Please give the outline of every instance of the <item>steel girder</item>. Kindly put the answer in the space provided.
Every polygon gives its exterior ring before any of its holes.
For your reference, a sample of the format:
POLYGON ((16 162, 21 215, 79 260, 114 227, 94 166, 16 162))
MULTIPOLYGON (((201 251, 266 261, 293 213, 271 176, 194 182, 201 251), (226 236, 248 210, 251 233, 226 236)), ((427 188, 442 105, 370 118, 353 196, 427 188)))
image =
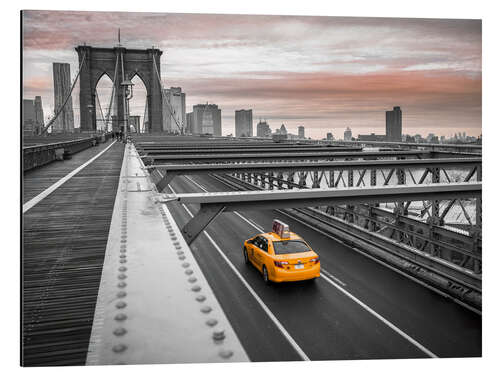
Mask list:
POLYGON ((368 203, 431 199, 429 198, 449 199, 467 197, 476 197, 481 195, 481 183, 454 183, 450 184, 441 184, 408 186, 330 189, 302 189, 267 191, 249 191, 214 193, 165 194, 163 198, 165 202, 174 200, 186 204, 194 203, 200 205, 200 212, 182 228, 187 240, 190 244, 214 217, 211 213, 219 213, 223 211, 231 211, 253 209, 309 207, 325 206, 331 204, 368 203))

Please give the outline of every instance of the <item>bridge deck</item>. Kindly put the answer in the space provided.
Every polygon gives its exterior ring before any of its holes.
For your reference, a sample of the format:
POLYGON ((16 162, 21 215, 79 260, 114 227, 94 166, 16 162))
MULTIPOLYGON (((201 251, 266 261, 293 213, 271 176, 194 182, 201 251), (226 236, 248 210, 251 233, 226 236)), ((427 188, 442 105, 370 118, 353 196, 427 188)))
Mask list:
MULTIPOLYGON (((43 200, 24 214, 23 248, 23 362, 24 366, 43 365, 81 365, 85 363, 104 256, 123 156, 123 144, 114 143, 110 149, 43 200)), ((29 173, 25 176, 24 202, 28 200, 46 188, 51 182, 63 176, 110 144, 109 143, 78 153, 73 159, 60 163, 55 163, 29 173)))

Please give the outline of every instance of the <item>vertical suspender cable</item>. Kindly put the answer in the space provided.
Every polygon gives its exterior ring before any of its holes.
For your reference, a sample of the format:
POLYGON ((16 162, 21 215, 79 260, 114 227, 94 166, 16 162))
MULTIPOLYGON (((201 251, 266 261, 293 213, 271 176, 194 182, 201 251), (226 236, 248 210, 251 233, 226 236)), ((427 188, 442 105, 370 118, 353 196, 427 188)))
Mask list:
POLYGON ((115 68, 113 80, 112 92, 110 100, 110 103, 107 112, 105 124, 106 130, 107 132, 109 129, 109 120, 113 103, 115 95, 115 90, 116 80, 118 65, 118 55, 117 55, 115 64, 115 68))

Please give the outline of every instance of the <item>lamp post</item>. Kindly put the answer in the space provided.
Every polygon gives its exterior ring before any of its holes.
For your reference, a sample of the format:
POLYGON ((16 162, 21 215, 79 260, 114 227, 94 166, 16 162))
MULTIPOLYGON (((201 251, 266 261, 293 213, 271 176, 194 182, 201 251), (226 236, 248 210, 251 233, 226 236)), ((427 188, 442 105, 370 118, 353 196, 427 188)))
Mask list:
POLYGON ((127 141, 128 132, 129 120, 130 113, 129 112, 129 101, 133 96, 133 84, 130 79, 127 79, 121 83, 121 87, 122 86, 124 90, 125 106, 125 112, 126 112, 125 116, 124 137, 124 143, 128 142, 127 141))
MULTIPOLYGON (((92 126, 93 118, 93 110, 94 106, 91 104, 90 103, 87 107, 89 111, 89 116, 91 124, 92 126)), ((97 131, 97 120, 96 122, 96 133, 97 131)), ((89 128, 92 129, 91 125, 89 128)))

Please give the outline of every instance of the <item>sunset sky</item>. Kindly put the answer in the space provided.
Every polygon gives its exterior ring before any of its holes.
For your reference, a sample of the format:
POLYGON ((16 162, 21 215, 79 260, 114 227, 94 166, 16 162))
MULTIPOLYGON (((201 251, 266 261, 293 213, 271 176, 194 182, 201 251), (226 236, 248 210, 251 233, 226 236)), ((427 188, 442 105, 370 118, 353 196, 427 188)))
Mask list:
MULTIPOLYGON (((74 46, 85 43, 97 47, 111 47, 117 44, 117 29, 121 29, 121 42, 127 48, 149 48, 154 45, 164 51, 161 62, 161 73, 164 87, 180 86, 186 94, 187 112, 191 111, 193 105, 206 102, 218 104, 222 111, 223 134, 234 133, 234 110, 253 108, 254 130, 259 118, 266 119, 273 130, 284 124, 290 132, 297 133, 297 126, 305 125, 307 137, 322 138, 329 132, 340 138, 348 125, 353 131, 353 135, 385 132, 385 111, 399 105, 403 112, 403 134, 451 135, 460 131, 474 136, 481 134, 481 95, 482 77, 481 54, 481 20, 406 19, 228 15, 28 11, 24 13, 23 99, 41 95, 46 116, 53 112, 52 62, 69 62, 73 76, 77 73, 78 61, 74 46)), ((132 114, 144 115, 145 89, 138 83, 131 106, 132 114)), ((98 87, 102 105, 107 102, 109 82, 102 81, 98 87)), ((73 96, 75 120, 79 122, 78 85, 73 96)))

